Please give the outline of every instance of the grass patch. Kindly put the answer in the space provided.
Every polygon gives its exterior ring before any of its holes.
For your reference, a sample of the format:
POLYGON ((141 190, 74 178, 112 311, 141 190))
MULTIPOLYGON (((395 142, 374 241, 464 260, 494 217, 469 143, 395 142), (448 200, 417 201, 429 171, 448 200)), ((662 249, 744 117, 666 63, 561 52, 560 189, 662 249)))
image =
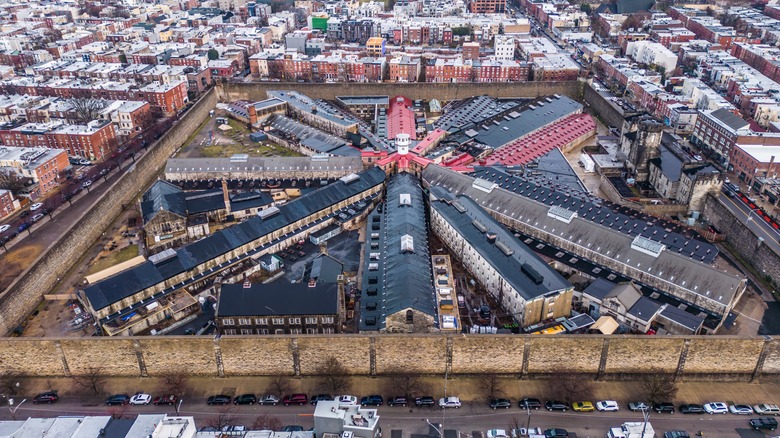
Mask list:
POLYGON ((120 250, 113 251, 107 256, 98 260, 88 268, 87 275, 90 275, 129 260, 137 256, 138 256, 138 249, 137 245, 131 245, 120 250))
POLYGON ((206 145, 201 148, 201 156, 209 158, 225 157, 229 157, 236 154, 247 154, 251 156, 260 157, 266 156, 267 157, 275 156, 290 157, 302 156, 301 154, 281 146, 266 142, 261 143, 241 144, 240 143, 211 145, 206 145))

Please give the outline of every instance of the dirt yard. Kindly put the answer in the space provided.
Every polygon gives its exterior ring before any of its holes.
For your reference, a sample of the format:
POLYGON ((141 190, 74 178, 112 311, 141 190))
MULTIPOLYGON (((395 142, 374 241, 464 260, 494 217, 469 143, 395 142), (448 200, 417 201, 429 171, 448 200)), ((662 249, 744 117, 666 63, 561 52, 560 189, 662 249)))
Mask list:
POLYGON ((13 248, 5 257, 2 269, 0 269, 0 290, 7 288, 16 278, 20 274, 42 253, 43 249, 42 245, 24 245, 18 248, 13 248))

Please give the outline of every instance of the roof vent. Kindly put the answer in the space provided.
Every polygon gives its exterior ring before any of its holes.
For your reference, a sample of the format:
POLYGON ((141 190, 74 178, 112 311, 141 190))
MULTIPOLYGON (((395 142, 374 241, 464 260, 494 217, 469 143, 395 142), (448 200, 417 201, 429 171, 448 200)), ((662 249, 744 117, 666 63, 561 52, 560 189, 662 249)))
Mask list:
POLYGON ((273 206, 266 209, 260 210, 257 213, 258 217, 259 217, 264 220, 274 216, 280 212, 279 208, 275 206, 273 206))
MULTIPOLYGON (((487 231, 487 227, 478 220, 473 220, 472 223, 481 233, 485 233, 487 231)), ((495 233, 490 233, 493 234, 495 233)))
POLYGON ((542 284, 543 280, 543 276, 530 265, 527 263, 523 263, 521 266, 521 270, 534 284, 538 285, 542 284))
POLYGON ((500 249, 505 256, 510 256, 513 254, 513 250, 507 246, 507 245, 500 241, 496 241, 495 246, 500 249))
POLYGON ((411 206, 412 204, 411 199, 411 195, 406 193, 402 194, 400 194, 399 205, 403 206, 406 205, 411 206))
POLYGON ((161 252, 148 257, 148 260, 155 265, 157 265, 167 260, 174 258, 178 255, 174 249, 169 248, 161 252))
POLYGON ((407 234, 401 237, 401 251, 404 252, 414 252, 414 249, 413 238, 411 235, 407 234))
POLYGON ((359 179, 358 175, 354 173, 352 173, 339 178, 339 180, 346 184, 349 184, 359 179))

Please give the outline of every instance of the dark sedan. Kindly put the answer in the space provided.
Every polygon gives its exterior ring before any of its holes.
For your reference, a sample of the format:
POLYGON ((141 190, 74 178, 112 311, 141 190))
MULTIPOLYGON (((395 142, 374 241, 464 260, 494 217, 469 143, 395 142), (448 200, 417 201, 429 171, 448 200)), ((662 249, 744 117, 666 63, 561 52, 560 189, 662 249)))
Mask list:
POLYGON ((207 403, 209 405, 226 405, 230 403, 231 403, 231 397, 227 395, 215 395, 208 398, 207 403))
POLYGON ((58 393, 51 391, 50 392, 46 392, 36 395, 33 399, 34 404, 42 403, 46 403, 50 404, 56 402, 58 399, 58 393))
POLYGON ((436 405, 436 402, 434 398, 430 396, 422 396, 424 397, 419 397, 415 399, 415 405, 419 407, 432 407, 436 405))
POLYGON ((489 402, 489 406, 493 409, 496 409, 501 408, 508 409, 510 408, 512 404, 510 400, 506 399, 493 399, 489 402))
POLYGON ((569 408, 568 404, 563 402, 557 401, 547 401, 545 405, 545 408, 549 411, 567 411, 569 408))
POLYGON ((702 405, 696 404, 682 404, 684 405, 680 405, 680 412, 684 414, 701 414, 705 413, 705 411, 702 405))
POLYGON ((246 405, 246 404, 250 405, 255 404, 257 400, 255 395, 253 394, 244 394, 242 395, 236 396, 233 401, 235 405, 246 405))

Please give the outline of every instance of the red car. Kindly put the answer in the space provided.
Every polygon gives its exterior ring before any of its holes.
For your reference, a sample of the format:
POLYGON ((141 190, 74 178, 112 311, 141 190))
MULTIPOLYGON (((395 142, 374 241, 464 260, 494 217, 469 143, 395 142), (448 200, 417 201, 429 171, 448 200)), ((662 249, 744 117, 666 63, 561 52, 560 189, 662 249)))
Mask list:
POLYGON ((162 395, 164 396, 159 396, 154 399, 153 402, 154 405, 174 405, 177 401, 178 400, 176 395, 162 395))

